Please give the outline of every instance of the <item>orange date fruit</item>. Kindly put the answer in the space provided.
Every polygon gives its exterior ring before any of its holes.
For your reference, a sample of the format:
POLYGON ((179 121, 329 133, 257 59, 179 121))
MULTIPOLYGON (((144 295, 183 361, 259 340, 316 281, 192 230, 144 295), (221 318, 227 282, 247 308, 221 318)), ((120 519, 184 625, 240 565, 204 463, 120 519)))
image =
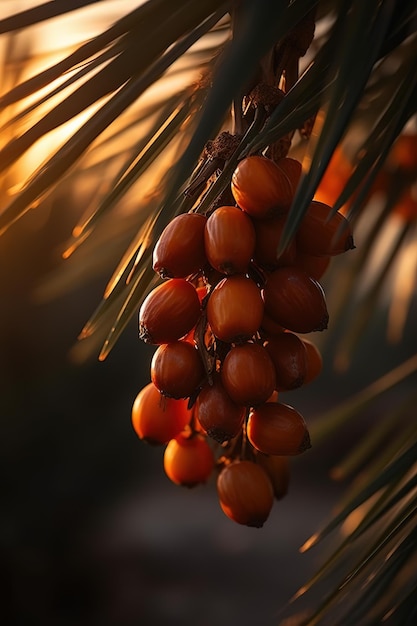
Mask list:
POLYGON ((275 367, 276 379, 276 387, 277 391, 288 391, 299 387, 303 384, 307 374, 307 356, 305 346, 303 342, 298 336, 291 332, 283 332, 268 339, 264 345, 275 367))
POLYGON ((238 404, 248 406, 255 406, 264 402, 269 398, 275 389, 276 380, 274 364, 267 351, 262 345, 255 343, 245 343, 234 347, 228 352, 222 364, 221 373, 222 382, 229 396, 238 404))
POLYGON ((253 255, 255 247, 255 230, 251 218, 239 208, 231 206, 223 206, 216 209, 207 220, 204 233, 205 253, 210 264, 213 268, 226 275, 246 272, 253 255))
POLYGON ((175 216, 165 228, 159 238, 153 250, 153 269, 163 278, 184 278, 197 272, 207 265, 204 249, 204 231, 207 219, 204 215, 196 213, 186 213, 175 216))
POLYGON ((149 383, 137 395, 134 402, 131 415, 133 428, 139 438, 153 445, 160 445, 164 444, 184 430, 191 420, 192 413, 187 407, 188 404, 186 400, 177 400, 170 398, 165 398, 153 384, 149 383))
POLYGON ((185 336, 195 325, 201 313, 200 301, 196 290, 193 285, 182 278, 167 280, 153 289, 144 300, 139 311, 139 337, 145 342, 158 345, 175 341, 185 336))
POLYGON ((227 517, 239 524, 258 528, 262 527, 268 518, 273 505, 274 495, 272 483, 264 469, 260 465, 248 460, 233 462, 225 466, 220 473, 217 480, 217 491, 221 508, 227 517))
POLYGON ((332 215, 332 207, 324 203, 312 200, 307 211, 302 220, 296 235, 297 248, 301 251, 307 254, 317 256, 332 256, 340 254, 354 248, 354 243, 352 231, 350 224, 346 217, 342 213, 337 212, 332 215))
POLYGON ((238 435, 242 427, 246 412, 245 407, 235 403, 226 392, 219 373, 215 372, 212 378, 212 385, 208 382, 204 385, 197 397, 195 405, 194 414, 200 424, 210 437, 219 443, 222 443, 231 439, 238 435))
POLYGON ((310 436, 304 419, 301 414, 289 405, 278 402, 272 403, 268 402, 252 409, 249 414, 247 425, 247 437, 251 444, 259 451, 265 454, 288 456, 299 455, 311 447, 310 436))
POLYGON ((180 434, 176 438, 169 441, 165 449, 163 461, 164 470, 169 479, 175 484, 191 488, 199 484, 207 482, 214 468, 215 461, 213 452, 205 437, 199 434, 188 436, 180 434))
POLYGON ((278 167, 272 160, 262 156, 250 156, 241 160, 232 174, 231 189, 234 198, 239 207, 256 219, 263 219, 288 212, 293 198, 293 190, 291 182, 284 170, 278 167))
POLYGON ((300 333, 307 333, 315 331, 321 331, 327 328, 329 318, 325 296, 320 283, 308 275, 301 269, 293 266, 279 268, 269 275, 263 291, 263 297, 265 305, 265 312, 277 323, 287 330, 300 333))
POLYGON ((266 455, 257 451, 255 457, 257 465, 258 463, 267 473, 273 485, 274 495, 276 500, 281 500, 288 492, 290 480, 290 473, 289 456, 270 455, 266 455))
POLYGON ((253 280, 243 275, 239 274, 224 279, 216 285, 209 297, 207 305, 207 319, 213 333, 217 338, 224 342, 233 343, 245 341, 253 336, 257 331, 261 323, 264 311, 264 306, 260 290, 253 280))
POLYGON ((166 396, 178 399, 190 397, 202 382, 205 372, 203 362, 197 349, 192 343, 186 341, 178 341, 160 345, 154 354, 151 363, 151 379, 154 385, 166 396))

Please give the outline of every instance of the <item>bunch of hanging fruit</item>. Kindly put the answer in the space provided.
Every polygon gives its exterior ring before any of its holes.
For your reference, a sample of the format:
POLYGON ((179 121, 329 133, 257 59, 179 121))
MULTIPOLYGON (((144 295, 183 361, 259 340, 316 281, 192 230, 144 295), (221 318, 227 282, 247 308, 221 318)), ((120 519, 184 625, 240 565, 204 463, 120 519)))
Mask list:
POLYGON ((165 228, 154 247, 153 268, 163 280, 143 301, 139 314, 139 334, 141 339, 156 346, 150 369, 151 382, 138 393, 132 409, 132 424, 139 438, 153 444, 165 445, 164 471, 175 484, 191 487, 205 482, 215 473, 219 503, 225 514, 237 523, 260 528, 269 516, 274 500, 285 496, 289 479, 289 457, 300 454, 311 447, 307 425, 302 415, 293 407, 281 401, 281 394, 309 383, 321 372, 322 361, 319 349, 304 335, 326 329, 329 317, 324 293, 320 281, 332 257, 354 247, 350 224, 344 215, 319 201, 312 201, 294 238, 282 250, 281 237, 301 174, 301 162, 287 156, 274 161, 264 156, 253 155, 241 159, 232 175, 230 191, 234 201, 202 214, 195 210, 177 215, 165 228))

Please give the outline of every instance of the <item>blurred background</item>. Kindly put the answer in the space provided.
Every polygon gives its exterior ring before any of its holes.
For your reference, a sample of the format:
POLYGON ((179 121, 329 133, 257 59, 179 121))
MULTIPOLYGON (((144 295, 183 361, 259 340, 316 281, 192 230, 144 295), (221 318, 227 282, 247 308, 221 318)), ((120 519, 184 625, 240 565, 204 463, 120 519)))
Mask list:
MULTIPOLYGON (((59 186, 35 210, 27 213, 0 237, 0 435, 2 478, 1 551, 4 624, 133 626, 141 623, 162 626, 278 625, 288 612, 288 601, 313 573, 333 543, 302 554, 298 548, 332 515, 348 481, 335 481, 329 474, 353 443, 358 442, 368 424, 377 424, 381 413, 396 406, 416 384, 415 373, 367 408, 363 415, 324 442, 293 461, 289 494, 276 504, 263 529, 242 528, 225 517, 218 504, 214 482, 189 490, 172 485, 162 470, 163 449, 138 441, 130 422, 130 411, 137 392, 149 381, 149 364, 154 349, 138 340, 136 318, 130 322, 108 358, 99 362, 97 349, 86 356, 76 347, 78 335, 100 301, 112 271, 119 261, 119 246, 98 242, 107 248, 93 268, 79 256, 77 270, 84 279, 67 286, 64 266, 72 261, 62 258, 75 226, 92 200, 89 183, 75 187, 70 182, 59 186)), ((332 311, 347 279, 350 258, 357 254, 380 208, 376 205, 358 232, 355 250, 335 260, 322 282, 328 298, 330 316, 329 337, 312 337, 322 349, 325 364, 320 378, 307 387, 287 394, 286 401, 299 409, 309 424, 346 398, 350 398, 416 353, 417 343, 415 296, 409 297, 400 341, 387 338, 387 323, 392 317, 392 287, 399 274, 414 276, 416 249, 411 244, 393 267, 384 288, 377 292, 366 330, 347 362, 337 361, 336 348, 351 318, 333 327, 332 311)), ((5 80, 3 93, 17 68, 21 78, 33 72, 32 61, 46 66, 54 57, 114 21, 128 2, 107 2, 106 13, 94 22, 88 13, 34 29, 30 36, 18 34, 1 48, 5 80)), ((63 141, 61 136, 37 145, 0 182, 0 199, 3 205, 52 148, 48 141, 63 141)), ((386 222, 384 236, 361 279, 362 289, 372 282, 388 253, 390 236, 402 226, 396 216, 386 222)), ((312 603, 316 593, 298 602, 297 613, 312 603)), ((29 2, 3 2, 9 12, 29 2)))

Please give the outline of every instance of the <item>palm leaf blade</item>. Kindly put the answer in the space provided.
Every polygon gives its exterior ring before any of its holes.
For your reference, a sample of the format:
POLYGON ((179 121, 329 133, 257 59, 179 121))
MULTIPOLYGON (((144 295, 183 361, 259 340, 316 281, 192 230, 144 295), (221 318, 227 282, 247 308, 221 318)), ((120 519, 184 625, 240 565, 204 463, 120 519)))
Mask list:
MULTIPOLYGON (((90 118, 47 162, 32 178, 18 196, 8 205, 0 216, 0 232, 5 230, 30 208, 31 203, 37 200, 64 176, 73 165, 90 146, 92 142, 140 96, 148 86, 156 81, 172 62, 185 52, 201 34, 201 30, 209 29, 212 24, 213 16, 209 16, 208 20, 204 20, 201 26, 181 40, 137 78, 132 78, 94 114, 90 118)), ((218 21, 222 12, 214 14, 214 20, 218 21)))
MULTIPOLYGON (((221 204, 234 204, 230 181, 237 163, 247 155, 260 154, 276 160, 286 153, 303 162, 303 172, 289 213, 281 249, 292 239, 298 248, 297 230, 316 191, 322 192, 340 149, 348 163, 345 174, 341 158, 340 181, 329 190, 329 205, 346 216, 356 230, 357 251, 333 261, 322 285, 329 285, 331 328, 317 338, 332 369, 329 381, 345 373, 339 365, 351 366, 385 321, 387 287, 402 302, 395 348, 401 348, 398 330, 413 337, 412 314, 415 299, 414 270, 402 275, 407 259, 415 250, 416 163, 397 141, 409 132, 416 141, 417 79, 415 74, 417 13, 414 1, 311 0, 242 2, 178 0, 146 0, 71 52, 58 51, 64 58, 27 78, 23 66, 31 41, 24 46, 24 60, 15 46, 22 34, 15 32, 95 2, 42 2, 37 8, 0 20, 0 32, 8 33, 9 52, 15 74, 0 101, 4 147, 1 164, 8 205, 0 214, 0 234, 53 192, 80 194, 82 211, 62 256, 69 261, 60 281, 58 270, 39 290, 41 297, 66 292, 112 265, 102 299, 83 329, 74 354, 79 362, 96 350, 100 361, 105 360, 160 277, 152 269, 153 246, 166 225, 178 214, 193 210, 208 216, 221 204), (49 150, 47 159, 22 186, 18 168, 49 140, 66 134, 71 136, 49 150), (252 87, 266 86, 279 93, 278 106, 258 100, 252 87), (226 156, 218 156, 213 146, 227 135, 233 140, 226 156), (388 229, 393 242, 383 258, 377 254, 388 229), (377 321, 371 334, 370 319, 377 321)), ((328 586, 304 624, 339 624, 407 622, 415 610, 409 597, 416 583, 414 574, 405 580, 416 554, 415 542, 417 433, 413 418, 415 392, 411 389, 417 368, 417 355, 410 356, 407 344, 397 366, 385 345, 378 345, 390 365, 384 375, 354 394, 341 382, 345 400, 318 416, 308 427, 315 447, 338 435, 339 463, 330 471, 333 478, 349 478, 337 508, 300 551, 305 551, 341 528, 336 548, 296 595, 296 599, 317 585, 328 586), (346 448, 342 428, 358 442, 346 448)), ((247 274, 263 287, 271 269, 258 265, 254 255, 247 274)), ((187 278, 195 285, 215 285, 205 269, 187 278)), ((207 351, 222 360, 216 339, 207 351)), ((263 326, 251 340, 265 341, 263 326)), ((244 448, 249 457, 253 445, 247 440, 244 448)), ((397 315, 400 308, 391 306, 390 319, 397 315)), ((360 381, 361 362, 352 379, 360 381)))
POLYGON ((325 527, 310 538, 301 549, 304 551, 314 546, 333 530, 353 511, 381 489, 387 485, 398 476, 403 474, 408 471, 414 462, 417 449, 417 443, 414 443, 405 449, 401 454, 385 467, 383 471, 371 481, 365 485, 361 492, 354 497, 339 513, 335 515, 325 527))
POLYGON ((53 18, 98 2, 102 2, 104 0, 60 0, 59 4, 53 1, 46 2, 39 5, 7 17, 0 20, 0 34, 6 33, 25 28, 46 20, 49 20, 53 18))

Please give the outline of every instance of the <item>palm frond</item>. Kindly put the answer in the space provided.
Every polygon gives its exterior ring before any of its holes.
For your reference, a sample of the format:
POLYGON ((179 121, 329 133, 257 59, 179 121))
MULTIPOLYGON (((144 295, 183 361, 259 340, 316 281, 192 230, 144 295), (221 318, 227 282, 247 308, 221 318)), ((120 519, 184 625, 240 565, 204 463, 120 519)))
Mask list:
POLYGON ((58 5, 55 1, 46 2, 36 6, 11 15, 0 20, 0 34, 8 33, 25 28, 29 27, 40 22, 57 17, 95 3, 103 1, 104 0, 61 0, 58 5))
MULTIPOLYGON (((98 272, 110 271, 103 298, 81 332, 77 355, 96 353, 105 360, 159 277, 152 271, 152 249, 161 232, 174 216, 189 211, 208 213, 230 188, 231 176, 240 159, 251 154, 271 154, 282 149, 302 160, 303 171, 279 246, 283 249, 295 236, 312 198, 330 197, 334 212, 342 210, 357 233, 358 248, 348 261, 337 262, 326 278, 334 323, 321 343, 340 370, 347 367, 382 306, 387 289, 399 288, 403 250, 415 251, 417 207, 405 217, 398 209, 407 193, 413 204, 417 166, 405 169, 394 155, 398 141, 407 132, 416 137, 417 96, 417 10, 412 0, 346 0, 240 1, 147 0, 128 11, 100 33, 29 76, 9 76, 0 99, 2 138, 0 165, 9 199, 0 214, 0 235, 50 194, 89 180, 89 201, 62 253, 67 261, 39 287, 38 297, 48 298, 71 288, 98 272), (17 188, 8 189, 8 177, 38 144, 69 127, 67 138, 57 141, 46 160, 17 188), (280 89, 284 95, 278 105, 253 104, 253 88, 265 83, 280 89), (222 132, 234 137, 233 147, 224 158, 213 158, 207 148, 222 132), (375 269, 375 257, 388 229, 394 236, 375 269), (337 182, 331 190, 325 189, 330 178, 337 182), (345 160, 338 170, 338 156, 345 160)), ((377 380, 312 421, 311 434, 315 447, 325 444, 336 432, 357 422, 374 403, 403 384, 406 392, 400 405, 382 410, 378 432, 370 419, 361 439, 331 471, 332 478, 352 480, 334 516, 301 549, 312 547, 354 519, 359 520, 316 573, 298 592, 297 598, 324 582, 338 580, 303 624, 411 623, 416 614, 412 599, 416 588, 416 576, 404 576, 407 566, 416 559, 416 479, 417 435, 413 418, 415 395, 407 386, 417 370, 417 355, 412 355, 377 380)), ((105 0, 60 1, 43 3, 0 20, 0 33, 12 43, 18 32, 91 5, 106 6, 105 0)), ((402 298, 399 318, 403 329, 415 296, 415 263, 402 298)), ((395 303, 390 308, 391 322, 399 310, 395 303)), ((398 320, 390 335, 400 337, 398 320)))

